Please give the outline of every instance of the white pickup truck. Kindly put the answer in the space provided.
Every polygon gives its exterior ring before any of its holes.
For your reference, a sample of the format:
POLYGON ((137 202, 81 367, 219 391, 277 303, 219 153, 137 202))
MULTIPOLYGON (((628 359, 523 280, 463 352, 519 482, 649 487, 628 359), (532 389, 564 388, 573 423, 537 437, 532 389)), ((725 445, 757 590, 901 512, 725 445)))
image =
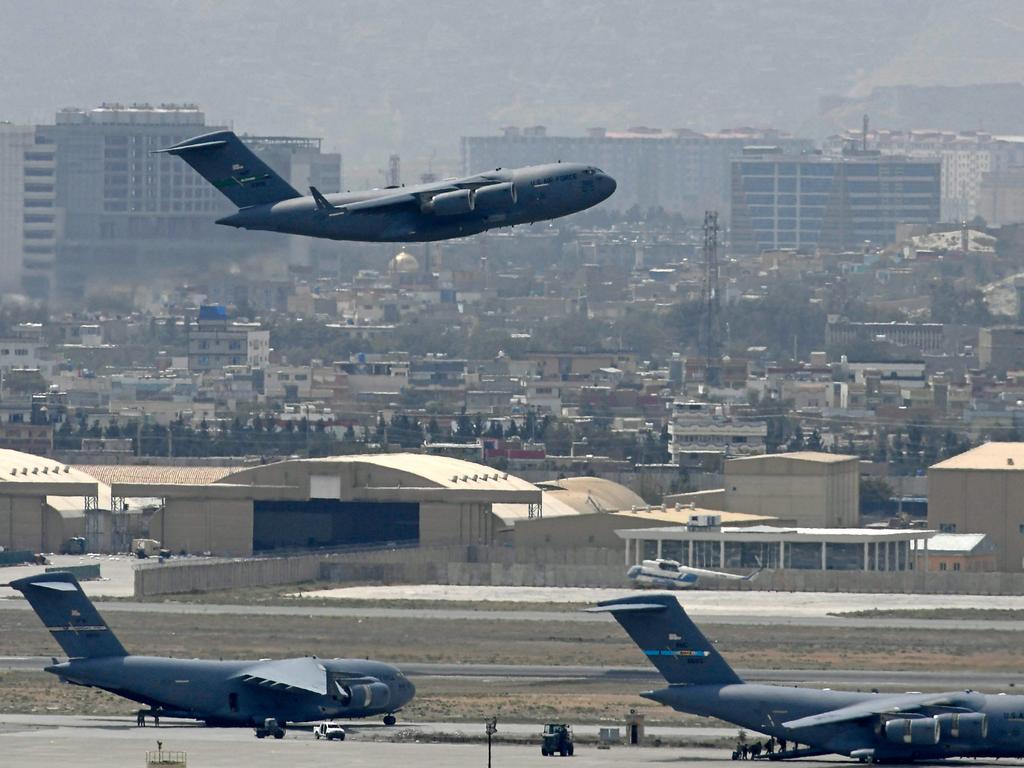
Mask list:
POLYGON ((314 735, 317 740, 322 738, 330 740, 344 740, 346 736, 345 730, 340 724, 330 721, 326 721, 316 725, 314 729, 314 735))

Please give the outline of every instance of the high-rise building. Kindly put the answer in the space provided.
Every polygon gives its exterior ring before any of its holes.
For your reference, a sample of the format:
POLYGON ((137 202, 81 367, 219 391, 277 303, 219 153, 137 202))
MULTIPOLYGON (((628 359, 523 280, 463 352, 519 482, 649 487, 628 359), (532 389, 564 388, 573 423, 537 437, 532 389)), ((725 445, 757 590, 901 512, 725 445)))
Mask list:
MULTIPOLYGON (((242 140, 272 168, 302 194, 309 194, 309 187, 314 186, 321 192, 327 194, 341 191, 342 158, 340 154, 322 152, 321 138, 278 136, 252 136, 242 135, 242 140)), ((287 237, 283 244, 287 249, 289 263, 306 265, 312 263, 315 252, 328 253, 334 252, 332 242, 304 237, 287 237)))
POLYGON ((999 173, 1024 164, 1024 137, 1009 135, 997 135, 983 131, 961 131, 920 130, 898 131, 880 129, 865 133, 851 130, 833 136, 825 141, 823 148, 826 153, 838 154, 848 147, 867 144, 867 148, 885 155, 897 155, 913 158, 939 160, 941 164, 941 220, 947 222, 968 221, 978 215, 984 215, 981 209, 985 176, 989 173, 999 173))
POLYGON ((35 298, 49 298, 60 218, 55 201, 55 147, 46 132, 31 126, 0 123, 0 293, 23 293, 35 298))
MULTIPOLYGON (((105 285, 113 276, 130 280, 164 275, 193 273, 198 268, 255 255, 269 255, 290 263, 291 258, 308 260, 308 246, 298 254, 291 253, 293 239, 268 233, 244 232, 214 224, 217 218, 235 210, 221 194, 179 158, 153 151, 220 128, 206 125, 205 114, 195 105, 106 104, 94 109, 64 109, 57 113, 55 125, 43 128, 56 146, 56 205, 63 210, 65 225, 57 247, 57 282, 61 295, 81 297, 90 281, 105 285)), ((260 137, 252 140, 256 152, 300 190, 312 184, 328 193, 340 188, 340 156, 321 154, 319 140, 289 137, 260 137)))
POLYGON ((81 295, 87 281, 146 272, 152 273, 173 264, 196 266, 222 253, 229 242, 225 228, 214 225, 215 218, 232 210, 220 194, 182 161, 164 154, 153 155, 153 151, 209 130, 203 113, 193 105, 130 105, 105 104, 95 109, 63 109, 57 113, 55 125, 46 128, 56 143, 56 204, 64 210, 65 223, 57 254, 58 294, 81 295))
POLYGON ((923 160, 867 153, 854 153, 831 157, 818 154, 794 155, 749 150, 742 159, 732 161, 732 250, 737 253, 756 254, 767 250, 790 249, 810 250, 818 248, 838 251, 862 248, 866 242, 880 247, 894 241, 897 223, 932 224, 940 218, 940 163, 936 160, 923 160))
POLYGON ((529 128, 506 128, 500 136, 462 137, 463 168, 467 174, 500 167, 512 167, 561 161, 583 162, 600 167, 616 179, 618 186, 616 193, 605 205, 618 210, 626 210, 636 206, 644 210, 657 207, 700 220, 706 210, 719 210, 724 216, 728 213, 730 161, 750 145, 778 147, 789 153, 808 151, 813 147, 811 140, 795 138, 788 134, 772 130, 739 129, 713 133, 699 133, 684 129, 666 130, 639 127, 618 133, 595 127, 586 137, 549 136, 543 125, 529 128))

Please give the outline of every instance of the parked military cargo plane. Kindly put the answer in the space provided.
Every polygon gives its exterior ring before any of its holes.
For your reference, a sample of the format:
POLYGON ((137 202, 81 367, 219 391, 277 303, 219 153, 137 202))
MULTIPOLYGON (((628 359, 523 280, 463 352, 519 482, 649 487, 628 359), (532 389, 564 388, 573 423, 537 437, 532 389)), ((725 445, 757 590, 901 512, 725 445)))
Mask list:
POLYGON ((154 716, 195 719, 217 726, 261 726, 271 719, 280 724, 330 719, 383 716, 385 724, 393 725, 396 713, 413 698, 416 689, 397 667, 374 661, 355 659, 322 659, 307 657, 278 660, 236 661, 191 660, 129 655, 70 573, 52 572, 12 581, 9 586, 21 591, 70 659, 60 664, 56 661, 45 669, 67 683, 99 688, 148 706, 154 716))
POLYGON ((219 131, 192 138, 158 151, 181 157, 239 208, 238 212, 217 220, 217 224, 330 239, 375 242, 419 242, 443 240, 476 234, 497 227, 512 226, 557 218, 587 209, 607 199, 616 189, 616 181, 596 167, 574 163, 556 163, 512 169, 499 169, 475 175, 408 187, 396 187, 325 195, 312 186, 309 195, 303 196, 261 160, 231 131, 219 131))
POLYGON ((773 760, 838 753, 866 762, 901 762, 969 757, 1024 757, 1024 695, 988 695, 969 691, 892 694, 834 691, 744 683, 687 615, 673 595, 664 593, 638 595, 602 602, 587 611, 611 613, 670 685, 639 695, 686 713, 712 717, 801 746, 774 753, 773 760))

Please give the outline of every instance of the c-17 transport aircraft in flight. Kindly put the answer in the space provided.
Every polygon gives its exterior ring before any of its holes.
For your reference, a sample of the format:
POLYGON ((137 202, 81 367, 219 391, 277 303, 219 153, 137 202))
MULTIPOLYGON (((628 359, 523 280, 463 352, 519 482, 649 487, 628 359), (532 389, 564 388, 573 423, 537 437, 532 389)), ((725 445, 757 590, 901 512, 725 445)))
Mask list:
POLYGON ((70 659, 45 668, 67 683, 98 688, 146 705, 153 716, 195 719, 216 726, 261 726, 274 719, 273 736, 281 738, 284 724, 336 718, 362 718, 381 715, 388 726, 395 723, 394 714, 412 699, 416 688, 396 667, 380 662, 358 659, 320 659, 312 657, 251 661, 222 661, 129 655, 82 590, 73 573, 53 572, 18 579, 8 585, 21 592, 70 659))
POLYGON ((973 757, 1024 757, 1024 695, 989 695, 968 691, 890 694, 823 690, 744 683, 687 615, 673 594, 651 593, 601 602, 588 612, 610 612, 668 682, 668 687, 639 694, 646 698, 687 713, 709 716, 785 741, 794 747, 769 756, 775 760, 837 753, 867 762, 886 763, 973 757))
POLYGON ((561 217, 590 208, 608 198, 616 189, 616 181, 596 167, 562 162, 512 169, 497 169, 468 177, 446 179, 435 183, 324 195, 314 187, 304 197, 260 159, 231 131, 219 131, 195 137, 158 151, 179 156, 238 207, 238 212, 218 220, 217 224, 339 240, 378 242, 424 242, 469 236, 493 228, 525 224, 561 217))

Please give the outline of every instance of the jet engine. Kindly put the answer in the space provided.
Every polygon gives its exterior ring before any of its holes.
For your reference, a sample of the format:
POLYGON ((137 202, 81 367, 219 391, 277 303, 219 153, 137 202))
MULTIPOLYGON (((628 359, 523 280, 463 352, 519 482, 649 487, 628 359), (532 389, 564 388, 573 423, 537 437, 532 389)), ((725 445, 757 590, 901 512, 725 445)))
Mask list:
POLYGON ((988 718, 986 714, 975 712, 967 713, 951 713, 941 714, 936 717, 940 724, 941 737, 971 742, 983 741, 987 738, 988 728, 988 718))
POLYGON ((925 717, 921 718, 900 718, 888 720, 884 727, 886 737, 889 741, 903 744, 924 745, 934 745, 939 742, 940 734, 940 724, 938 719, 933 717, 925 717))
POLYGON ((429 212, 441 216, 447 216, 458 215, 473 212, 475 205, 475 199, 472 190, 459 190, 439 194, 430 199, 423 207, 424 212, 429 212))
POLYGON ((390 689, 385 683, 379 682, 344 685, 339 684, 338 687, 342 695, 342 702, 346 707, 357 708, 373 708, 386 706, 390 699, 390 689))
POLYGON ((516 205, 517 195, 514 184, 510 182, 504 182, 477 188, 475 195, 475 205, 477 210, 486 211, 505 211, 516 205))

